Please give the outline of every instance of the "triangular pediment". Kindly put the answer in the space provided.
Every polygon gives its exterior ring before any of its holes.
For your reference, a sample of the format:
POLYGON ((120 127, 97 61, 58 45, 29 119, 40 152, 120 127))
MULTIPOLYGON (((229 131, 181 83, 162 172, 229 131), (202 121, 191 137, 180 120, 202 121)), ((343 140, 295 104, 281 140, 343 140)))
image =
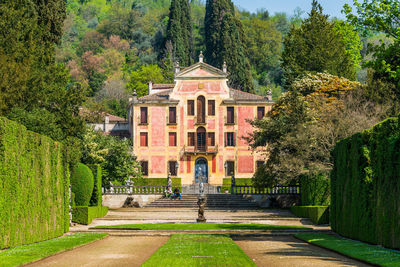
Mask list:
POLYGON ((226 78, 228 74, 219 69, 207 64, 203 62, 199 62, 195 64, 182 70, 175 75, 175 79, 199 79, 203 78, 208 79, 226 79, 226 78))

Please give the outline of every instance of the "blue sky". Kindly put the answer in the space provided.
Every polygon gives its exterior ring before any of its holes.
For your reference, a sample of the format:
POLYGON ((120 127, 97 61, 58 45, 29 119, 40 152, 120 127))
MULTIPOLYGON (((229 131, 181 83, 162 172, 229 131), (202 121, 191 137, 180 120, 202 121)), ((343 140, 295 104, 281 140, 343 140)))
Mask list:
MULTIPOLYGON (((278 12, 284 12, 288 14, 288 15, 292 15, 296 7, 300 7, 303 11, 310 12, 312 0, 233 0, 234 4, 239 7, 249 11, 254 12, 258 9, 263 8, 267 9, 271 14, 278 12)), ((324 13, 330 15, 331 17, 335 16, 339 18, 344 18, 343 14, 341 14, 342 6, 346 3, 350 4, 354 2, 351 0, 319 0, 319 2, 322 6, 324 10, 324 13)))

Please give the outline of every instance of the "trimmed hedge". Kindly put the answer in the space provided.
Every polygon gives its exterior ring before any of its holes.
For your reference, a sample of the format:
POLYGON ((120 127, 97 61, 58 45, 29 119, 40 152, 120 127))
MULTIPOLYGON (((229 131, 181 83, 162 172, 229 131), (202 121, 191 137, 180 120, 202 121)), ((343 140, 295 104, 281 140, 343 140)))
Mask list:
MULTIPOLYGON (((143 178, 143 182, 139 183, 135 183, 134 185, 161 185, 166 186, 168 185, 167 178, 143 178)), ((171 178, 172 182, 172 187, 175 188, 179 188, 182 193, 182 189, 181 178, 171 178)))
POLYGON ((68 164, 64 154, 64 146, 45 136, 27 130, 24 126, 0 116, 0 249, 42 241, 60 236, 69 231, 69 177, 68 164))
MULTIPOLYGON (((227 190, 230 192, 231 190, 231 178, 224 178, 223 180, 223 184, 221 188, 221 192, 224 193, 226 189, 227 190)), ((236 178, 235 181, 236 185, 252 185, 252 179, 250 178, 236 178)))
POLYGON ((102 170, 100 166, 101 165, 90 165, 88 166, 92 171, 92 172, 94 175, 94 183, 92 195, 89 204, 91 206, 101 206, 102 204, 102 170))
POLYGON ((79 162, 74 168, 72 172, 71 179, 71 189, 73 193, 74 191, 75 197, 75 202, 77 206, 88 206, 93 192, 94 182, 93 174, 89 167, 79 162))
POLYGON ((305 176, 300 177, 301 193, 301 206, 325 206, 330 205, 330 179, 328 174, 320 174, 312 176, 305 176))
POLYGON ((292 206, 291 208, 291 212, 297 216, 299 217, 306 218, 310 218, 313 223, 318 224, 329 224, 329 207, 327 206, 292 206))
POLYGON ((334 160, 334 166, 331 177, 331 228, 341 235, 390 248, 400 249, 400 133, 399 118, 389 118, 370 129, 354 135, 339 142, 332 153, 334 160))
POLYGON ((86 225, 90 224, 93 220, 93 219, 103 217, 107 214, 108 210, 108 207, 102 206, 95 206, 91 207, 85 206, 78 206, 72 209, 72 221, 77 223, 86 225))

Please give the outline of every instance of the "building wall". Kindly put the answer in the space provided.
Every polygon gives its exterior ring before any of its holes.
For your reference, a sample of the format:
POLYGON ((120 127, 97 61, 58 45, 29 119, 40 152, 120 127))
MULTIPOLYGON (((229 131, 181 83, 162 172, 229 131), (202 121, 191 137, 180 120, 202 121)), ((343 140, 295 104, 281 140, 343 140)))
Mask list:
POLYGON ((221 185, 225 174, 224 162, 228 160, 235 160, 235 177, 240 178, 252 178, 257 160, 263 159, 263 155, 251 150, 247 142, 243 138, 253 131, 252 127, 246 120, 253 120, 257 113, 257 107, 264 106, 266 113, 271 108, 271 104, 267 102, 263 103, 250 103, 241 104, 232 102, 232 104, 224 104, 223 101, 229 99, 229 89, 226 85, 226 80, 199 80, 195 81, 178 81, 170 99, 179 100, 177 107, 177 125, 167 125, 168 104, 162 103, 139 103, 134 105, 133 135, 134 139, 134 152, 139 161, 149 161, 149 178, 163 178, 167 176, 168 164, 170 160, 179 162, 179 170, 178 177, 182 178, 182 184, 194 184, 194 177, 195 161, 202 157, 208 161, 209 173, 209 183, 215 185, 221 185), (183 147, 188 145, 187 132, 196 132, 195 118, 197 113, 197 105, 196 98, 202 94, 206 100, 206 125, 200 125, 206 128, 206 132, 215 132, 215 142, 218 149, 218 154, 183 154, 183 147), (227 131, 236 133, 236 147, 224 147, 224 135, 227 131), (233 106, 235 110, 235 125, 226 125, 225 120, 228 106, 233 106), (140 109, 144 106, 148 107, 148 125, 140 125, 140 109), (195 115, 190 117, 187 113, 187 100, 195 100, 195 115), (215 100, 215 116, 208 116, 207 100, 215 100), (140 147, 140 132, 148 132, 148 147, 140 147), (169 146, 169 132, 177 132, 177 147, 169 146))

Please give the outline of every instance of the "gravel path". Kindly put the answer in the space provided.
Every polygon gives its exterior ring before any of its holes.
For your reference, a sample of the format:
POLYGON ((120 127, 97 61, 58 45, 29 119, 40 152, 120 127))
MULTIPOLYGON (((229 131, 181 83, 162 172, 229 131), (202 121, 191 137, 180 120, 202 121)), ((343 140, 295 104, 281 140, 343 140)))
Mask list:
POLYGON ((151 237, 147 236, 143 237, 126 237, 110 236, 103 239, 87 245, 70 251, 55 255, 29 265, 27 266, 55 266, 59 267, 92 266, 139 266, 143 263, 160 247, 168 240, 168 237, 151 237))
POLYGON ((262 237, 234 237, 233 239, 254 262, 260 267, 264 266, 285 267, 295 267, 324 266, 370 266, 355 260, 350 259, 341 255, 309 244, 299 240, 291 236, 266 236, 262 237))

